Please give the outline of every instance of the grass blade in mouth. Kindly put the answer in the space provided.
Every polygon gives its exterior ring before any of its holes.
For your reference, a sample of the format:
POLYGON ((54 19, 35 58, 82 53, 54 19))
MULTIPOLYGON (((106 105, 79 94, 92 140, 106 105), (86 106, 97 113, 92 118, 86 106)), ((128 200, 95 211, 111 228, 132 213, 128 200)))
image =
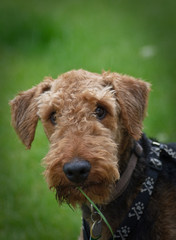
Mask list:
POLYGON ((78 189, 83 195, 93 206, 101 217, 107 226, 110 231, 113 237, 113 233, 112 229, 104 215, 102 213, 95 204, 85 193, 80 187, 77 187, 78 189))

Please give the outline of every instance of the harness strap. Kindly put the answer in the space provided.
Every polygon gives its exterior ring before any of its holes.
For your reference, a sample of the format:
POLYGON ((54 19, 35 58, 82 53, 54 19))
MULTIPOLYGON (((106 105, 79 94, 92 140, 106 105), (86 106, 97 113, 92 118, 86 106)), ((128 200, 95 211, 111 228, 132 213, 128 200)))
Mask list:
POLYGON ((136 198, 133 202, 131 207, 123 222, 117 230, 114 235, 114 238, 109 239, 112 240, 112 239, 116 240, 120 240, 118 239, 124 240, 128 239, 129 235, 134 231, 140 220, 144 212, 147 207, 149 200, 153 192, 154 186, 157 180, 159 173, 162 169, 162 162, 158 159, 160 155, 160 144, 153 142, 152 141, 151 152, 149 153, 148 162, 148 167, 146 171, 146 176, 145 180, 142 184, 141 190, 140 191, 136 198))
POLYGON ((83 239, 85 240, 89 240, 90 233, 90 229, 88 224, 84 218, 82 219, 83 233, 83 239))
MULTIPOLYGON (((160 143, 149 140, 151 146, 150 147, 151 150, 148 156, 147 163, 148 161, 148 166, 146 172, 146 177, 143 183, 142 184, 141 189, 135 200, 133 202, 131 207, 124 220, 120 226, 116 231, 113 236, 108 240, 127 240, 130 235, 135 229, 140 221, 141 218, 144 212, 147 207, 149 200, 153 192, 154 186, 158 178, 159 173, 162 169, 162 163, 160 159, 160 153, 163 152, 167 155, 171 157, 172 159, 176 160, 176 152, 171 148, 164 144, 160 144, 160 143)), ((83 218, 83 232, 84 240, 90 240, 90 229, 88 224, 83 218)), ((123 192, 122 190, 126 187, 125 183, 123 187, 119 187, 121 190, 116 196, 121 192, 123 192)), ((132 168, 134 169, 135 163, 132 168)), ((139 154, 140 158, 141 154, 139 154)))

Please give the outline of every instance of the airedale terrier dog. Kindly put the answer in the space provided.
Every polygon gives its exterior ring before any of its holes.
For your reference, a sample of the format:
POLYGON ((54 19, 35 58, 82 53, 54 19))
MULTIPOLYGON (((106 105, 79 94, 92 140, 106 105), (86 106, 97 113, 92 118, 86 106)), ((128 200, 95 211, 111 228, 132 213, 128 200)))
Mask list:
POLYGON ((65 202, 75 206, 79 205, 83 213, 83 225, 80 236, 82 240, 94 239, 107 240, 114 239, 153 240, 176 240, 176 144, 163 144, 148 138, 142 133, 142 123, 146 113, 150 84, 141 80, 125 75, 107 72, 101 74, 93 73, 83 70, 73 70, 60 76, 55 80, 48 78, 36 86, 26 91, 22 92, 10 102, 12 114, 12 124, 21 140, 29 150, 34 137, 37 123, 40 119, 50 143, 49 151, 44 159, 45 171, 45 177, 50 189, 55 189, 57 199, 59 203, 65 202), (96 204, 107 220, 105 221, 95 207, 88 201, 83 192, 96 204))

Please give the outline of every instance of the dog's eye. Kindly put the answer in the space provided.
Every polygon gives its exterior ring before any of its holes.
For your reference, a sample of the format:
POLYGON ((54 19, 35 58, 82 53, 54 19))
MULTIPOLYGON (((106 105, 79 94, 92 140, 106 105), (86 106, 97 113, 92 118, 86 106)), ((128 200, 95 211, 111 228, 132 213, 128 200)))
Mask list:
POLYGON ((100 120, 104 119, 107 113, 106 109, 102 106, 97 106, 96 110, 95 111, 96 116, 98 120, 100 120))
POLYGON ((52 112, 50 115, 49 119, 53 125, 56 125, 56 112, 52 112))

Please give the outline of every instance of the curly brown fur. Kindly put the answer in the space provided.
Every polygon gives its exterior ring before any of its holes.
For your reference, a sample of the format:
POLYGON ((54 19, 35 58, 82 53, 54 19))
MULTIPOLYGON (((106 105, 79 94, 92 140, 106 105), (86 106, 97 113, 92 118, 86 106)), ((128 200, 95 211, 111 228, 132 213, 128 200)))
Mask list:
POLYGON ((60 76, 54 81, 50 78, 41 83, 37 86, 27 91, 20 93, 15 99, 11 101, 12 113, 12 123, 23 142, 29 149, 33 140, 38 117, 42 122, 46 133, 50 142, 50 149, 44 160, 46 168, 45 175, 50 188, 56 188, 59 201, 65 200, 74 205, 83 203, 85 200, 78 192, 75 188, 75 184, 72 184, 65 175, 63 171, 63 165, 76 157, 84 159, 91 163, 91 171, 88 178, 82 186, 86 193, 90 197, 97 203, 107 202, 114 183, 120 176, 118 168, 119 159, 119 155, 124 147, 124 140, 121 144, 122 132, 126 132, 136 139, 140 138, 143 119, 147 102, 147 96, 149 89, 149 84, 133 78, 114 73, 108 73, 96 74, 81 70, 74 70, 60 76), (108 114, 102 121, 98 121, 95 116, 95 110, 98 105, 105 107, 108 114), (56 112, 57 124, 55 127, 50 120, 50 114, 56 112), (129 97, 132 98, 130 102, 126 103, 129 97), (62 188, 62 192, 57 190, 62 188), (135 126, 133 129, 131 125, 135 126))
MULTIPOLYGON (((88 196, 97 204, 102 204, 104 213, 112 226, 113 230, 119 225, 131 203, 139 190, 144 177, 143 170, 145 166, 144 162, 139 162, 128 188, 122 197, 107 205, 111 198, 115 183, 120 177, 127 165, 135 140, 141 139, 142 129, 142 123, 145 116, 150 88, 150 84, 138 79, 116 73, 104 72, 101 74, 93 73, 83 70, 73 70, 61 75, 56 79, 48 78, 33 88, 19 94, 15 99, 10 102, 12 114, 12 124, 23 143, 29 148, 34 138, 35 130, 38 120, 40 119, 50 143, 50 149, 44 159, 45 172, 44 174, 49 187, 56 190, 57 199, 61 203, 65 201, 75 206, 78 204, 83 207, 85 216, 88 204, 84 196, 78 191, 77 186, 81 187, 88 196), (90 167, 88 174, 84 180, 77 182, 71 180, 64 170, 64 166, 69 163, 76 163, 76 161, 89 163, 90 167), (100 106, 105 110, 105 116, 101 119, 97 117, 96 109, 100 106), (116 208, 117 214, 114 213, 114 207, 116 208)), ((160 227, 162 234, 170 236, 169 240, 173 239, 176 235, 175 231, 171 228, 163 228, 164 220, 158 216, 158 221, 154 223, 152 233, 160 239, 164 239, 158 234, 160 227)), ((163 211, 163 216, 167 218, 167 222, 169 226, 174 225, 171 220, 173 220, 175 216, 169 217, 170 212, 164 209, 168 207, 166 200, 162 200, 159 205, 163 211)), ((108 239, 110 233, 104 225, 102 240, 108 239)), ((173 191, 170 186, 170 190, 167 194, 170 203, 174 201, 173 191)), ((164 191, 158 195, 157 197, 164 198, 164 191)), ((155 207, 154 200, 151 204, 151 209, 155 207)), ((89 213, 86 218, 89 220, 89 213)))

